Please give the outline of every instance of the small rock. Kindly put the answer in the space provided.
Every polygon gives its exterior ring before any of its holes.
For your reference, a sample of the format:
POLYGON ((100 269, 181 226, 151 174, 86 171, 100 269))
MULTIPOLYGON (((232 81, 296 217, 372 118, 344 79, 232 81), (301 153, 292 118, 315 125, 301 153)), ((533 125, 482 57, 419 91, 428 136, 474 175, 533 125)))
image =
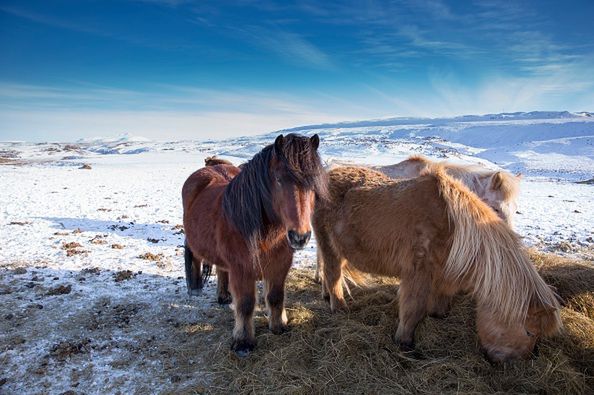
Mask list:
POLYGON ((0 295, 8 295, 12 293, 12 289, 10 287, 6 286, 2 285, 4 286, 0 286, 0 295))
POLYGON ((69 249, 67 250, 66 251, 66 255, 69 257, 80 254, 85 254, 89 252, 85 250, 73 249, 69 249))
POLYGON ((14 318, 14 314, 13 313, 9 313, 5 315, 4 318, 4 319, 9 320, 13 319, 14 318))
POLYGON ((19 226, 28 225, 32 223, 28 221, 27 221, 12 221, 8 224, 11 225, 21 225, 19 226))
POLYGON ((59 295, 68 294, 72 291, 72 287, 69 283, 68 285, 60 285, 49 290, 49 291, 45 294, 49 296, 54 295, 59 295))
POLYGON ((88 164, 84 164, 80 167, 78 168, 80 169, 82 169, 89 170, 93 168, 88 164))
POLYGON ((75 242, 66 242, 68 243, 63 243, 62 248, 66 250, 74 249, 75 248, 81 247, 83 246, 79 243, 75 242))
POLYGON ((119 282, 131 279, 134 275, 133 271, 127 270, 116 272, 114 280, 115 282, 119 282))
POLYGON ((4 386, 2 385, 6 384, 7 380, 7 378, 1 378, 0 381, 0 386, 4 386))
POLYGON ((147 260, 160 262, 164 256, 163 255, 162 253, 157 254, 153 254, 153 253, 148 252, 138 256, 138 258, 147 260))
POLYGON ((18 267, 13 270, 13 274, 18 275, 26 274, 27 272, 27 270, 26 269, 22 267, 18 267))

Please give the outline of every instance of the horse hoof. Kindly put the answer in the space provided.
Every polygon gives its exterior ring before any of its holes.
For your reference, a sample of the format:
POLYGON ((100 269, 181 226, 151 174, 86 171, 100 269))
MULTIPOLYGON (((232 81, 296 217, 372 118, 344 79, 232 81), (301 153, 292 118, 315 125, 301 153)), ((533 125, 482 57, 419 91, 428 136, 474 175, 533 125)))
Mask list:
POLYGON ((232 298, 230 294, 228 295, 222 296, 218 295, 217 300, 218 304, 223 305, 227 305, 232 303, 232 298))
POLYGON ((281 325, 274 327, 270 328, 271 332, 276 335, 280 335, 288 331, 289 329, 288 325, 281 325))
POLYGON ((251 340, 244 340, 246 339, 238 340, 236 339, 232 341, 231 350, 240 358, 244 358, 248 357, 250 353, 254 350, 255 346, 255 341, 251 340))
POLYGON ((202 289, 200 288, 188 288, 188 294, 190 297, 195 296, 200 296, 202 293, 202 289))
POLYGON ((349 310, 345 301, 336 301, 333 306, 332 301, 331 304, 331 311, 332 313, 341 312, 348 312, 349 310))
POLYGON ((415 351, 414 342, 415 341, 401 341, 395 338, 395 342, 398 344, 400 351, 407 353, 411 353, 415 351))

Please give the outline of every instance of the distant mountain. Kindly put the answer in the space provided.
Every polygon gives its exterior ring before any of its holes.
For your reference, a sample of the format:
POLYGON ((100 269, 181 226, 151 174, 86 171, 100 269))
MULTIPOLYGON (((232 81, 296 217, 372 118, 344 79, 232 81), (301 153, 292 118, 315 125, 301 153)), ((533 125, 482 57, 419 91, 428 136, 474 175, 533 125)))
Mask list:
POLYGON ((295 132, 305 130, 311 130, 331 128, 347 128, 377 126, 413 125, 420 124, 437 124, 457 122, 474 122, 495 121, 540 120, 566 119, 588 117, 592 117, 592 113, 588 112, 583 112, 573 113, 566 111, 536 111, 532 112, 522 112, 476 115, 466 115, 454 117, 428 118, 399 117, 336 123, 330 124, 321 124, 301 126, 282 130, 281 132, 295 132))

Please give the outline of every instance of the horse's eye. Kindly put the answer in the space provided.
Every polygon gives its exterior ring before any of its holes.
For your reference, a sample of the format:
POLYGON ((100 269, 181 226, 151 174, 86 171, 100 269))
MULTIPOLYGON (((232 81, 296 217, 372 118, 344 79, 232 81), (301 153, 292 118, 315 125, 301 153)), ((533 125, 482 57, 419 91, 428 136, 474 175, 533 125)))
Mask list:
POLYGON ((277 176, 275 176, 275 180, 280 186, 281 184, 281 178, 277 176))
POLYGON ((534 334, 527 330, 526 331, 527 336, 532 337, 534 337, 534 334))

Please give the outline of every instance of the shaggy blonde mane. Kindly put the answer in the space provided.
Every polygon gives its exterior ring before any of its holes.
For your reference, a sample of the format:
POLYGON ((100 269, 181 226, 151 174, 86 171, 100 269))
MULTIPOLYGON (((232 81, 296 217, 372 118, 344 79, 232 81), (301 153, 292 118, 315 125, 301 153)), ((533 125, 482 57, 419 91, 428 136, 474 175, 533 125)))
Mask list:
POLYGON ((393 177, 398 177, 399 173, 407 175, 411 171, 418 176, 424 174, 428 168, 434 165, 441 165, 447 173, 455 178, 460 180, 478 194, 482 187, 489 186, 485 181, 487 178, 490 182, 490 187, 494 190, 499 191, 505 201, 515 200, 519 193, 519 177, 505 171, 492 170, 476 164, 458 164, 446 161, 435 162, 421 155, 412 155, 407 159, 397 164, 393 165, 376 167, 376 169, 381 171, 393 177))
MULTIPOLYGON (((444 269, 445 278, 465 284, 476 298, 478 303, 499 314, 504 324, 526 320, 529 308, 551 310, 560 308, 556 295, 538 274, 518 236, 481 200, 464 184, 451 176, 445 166, 437 164, 429 167, 426 171, 426 175, 432 176, 437 180, 440 193, 446 203, 449 219, 455 228, 451 248, 444 269)), ((554 321, 547 331, 554 332, 560 328, 561 322, 557 312, 554 321)))

